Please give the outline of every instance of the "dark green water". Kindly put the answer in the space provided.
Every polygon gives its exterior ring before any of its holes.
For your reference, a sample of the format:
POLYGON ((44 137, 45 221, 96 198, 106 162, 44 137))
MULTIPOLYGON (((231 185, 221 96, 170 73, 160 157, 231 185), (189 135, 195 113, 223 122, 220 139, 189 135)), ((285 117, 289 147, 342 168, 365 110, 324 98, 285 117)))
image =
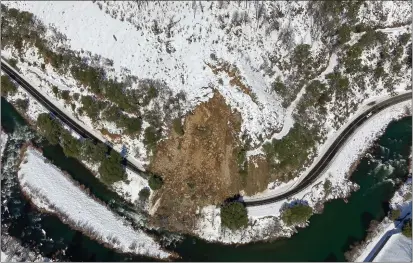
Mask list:
MULTIPOLYGON (((388 211, 388 201, 394 193, 397 187, 389 179, 405 180, 407 175, 407 161, 412 141, 412 125, 411 116, 392 123, 378 141, 376 146, 371 152, 372 158, 366 157, 362 159, 357 169, 352 176, 352 180, 361 186, 359 190, 351 195, 347 204, 341 200, 337 200, 327 203, 322 214, 313 216, 310 220, 310 226, 301 230, 291 238, 266 243, 262 242, 239 246, 228 246, 217 244, 211 244, 193 237, 186 237, 183 242, 170 249, 179 253, 184 261, 345 261, 344 254, 353 242, 363 240, 371 220, 382 220, 388 211), (394 168, 393 172, 385 167, 389 164, 394 168)), ((10 187, 12 194, 8 199, 7 206, 10 212, 5 211, 2 204, 2 224, 10 224, 9 233, 49 257, 60 250, 66 250, 66 256, 59 256, 60 259, 83 261, 117 261, 128 260, 139 261, 148 259, 116 253, 102 246, 63 224, 54 216, 44 215, 29 206, 22 196, 17 186, 10 187), (54 239, 46 244, 41 229, 45 229, 47 237, 54 239)), ((76 167, 81 166, 76 160, 63 157, 60 147, 52 148, 47 146, 43 148, 45 156, 50 159, 58 166, 68 171, 75 179, 88 186, 94 195, 108 203, 106 188, 89 173, 83 172, 81 178, 76 167)), ((8 132, 13 132, 17 122, 25 123, 15 110, 2 97, 2 127, 8 132)), ((2 181, 2 189, 5 182, 2 181)))
POLYGON ((288 239, 279 240, 269 243, 256 243, 235 247, 207 243, 198 239, 191 238, 187 239, 175 250, 182 255, 184 260, 193 261, 331 261, 345 261, 344 253, 348 250, 351 244, 364 239, 371 220, 382 220, 389 210, 388 200, 392 197, 397 188, 389 179, 406 179, 408 174, 408 166, 407 161, 412 141, 412 123, 411 116, 390 124, 385 133, 382 135, 372 153, 373 158, 364 157, 350 179, 360 185, 360 189, 351 195, 347 204, 342 200, 335 200, 326 204, 323 213, 311 217, 309 227, 299 230, 298 234, 288 239), (388 164, 394 167, 395 171, 391 172, 382 165, 388 164))
MULTIPOLYGON (((150 258, 118 253, 85 236, 81 232, 73 230, 63 223, 55 216, 41 213, 34 208, 23 196, 18 185, 15 169, 10 168, 18 158, 18 150, 22 143, 29 140, 39 141, 33 131, 28 128, 25 121, 11 105, 2 98, 1 105, 1 121, 2 127, 9 135, 9 140, 2 159, 2 195, 1 217, 2 227, 8 228, 8 234, 21 240, 23 246, 28 246, 34 251, 40 253, 45 257, 52 258, 62 261, 150 261, 150 258), (46 234, 42 233, 43 228, 46 234)), ((125 206, 122 200, 98 181, 93 180, 94 176, 75 160, 64 156, 61 148, 40 143, 46 157, 50 158, 56 165, 66 170, 72 175, 77 174, 76 180, 90 188, 92 194, 108 203, 116 203, 121 208, 125 206)))

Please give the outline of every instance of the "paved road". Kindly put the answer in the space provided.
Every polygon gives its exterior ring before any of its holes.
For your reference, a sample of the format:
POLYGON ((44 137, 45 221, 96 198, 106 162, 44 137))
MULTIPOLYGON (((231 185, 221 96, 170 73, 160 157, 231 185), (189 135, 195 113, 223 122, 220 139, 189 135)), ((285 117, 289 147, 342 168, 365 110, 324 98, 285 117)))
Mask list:
MULTIPOLYGON (((410 93, 400 95, 396 96, 382 102, 378 103, 367 110, 353 121, 338 137, 323 156, 305 178, 293 189, 283 194, 274 197, 264 198, 257 200, 244 200, 246 206, 257 206, 275 202, 289 197, 297 193, 317 179, 318 177, 328 165, 343 144, 360 125, 368 118, 370 113, 373 115, 388 107, 398 103, 412 98, 412 94, 410 93)), ((2 60, 1 69, 24 88, 50 111, 75 131, 83 137, 92 139, 96 141, 101 141, 90 133, 80 125, 67 116, 53 104, 51 103, 41 94, 6 64, 2 60)), ((126 166, 139 174, 147 179, 147 175, 127 159, 126 166)))
MULTIPOLYGON (((74 121, 58 108, 34 88, 18 74, 6 64, 2 60, 1 66, 1 70, 8 75, 14 80, 45 107, 54 115, 67 125, 77 133, 84 138, 89 138, 96 142, 100 142, 104 143, 113 150, 114 150, 108 142, 103 142, 76 122, 74 121)), ((145 173, 132 163, 126 159, 125 164, 128 168, 145 178, 149 176, 145 173)))
POLYGON ((312 183, 322 174, 323 170, 327 167, 329 163, 334 157, 339 150, 346 141, 359 126, 366 120, 373 115, 388 107, 406 100, 411 100, 413 94, 409 92, 404 94, 393 97, 379 103, 371 107, 358 117, 350 124, 347 127, 337 138, 332 144, 325 154, 303 180, 296 186, 291 190, 283 194, 276 196, 265 198, 261 198, 257 200, 244 200, 246 206, 257 206, 272 203, 281 200, 285 199, 299 192, 307 186, 312 183))

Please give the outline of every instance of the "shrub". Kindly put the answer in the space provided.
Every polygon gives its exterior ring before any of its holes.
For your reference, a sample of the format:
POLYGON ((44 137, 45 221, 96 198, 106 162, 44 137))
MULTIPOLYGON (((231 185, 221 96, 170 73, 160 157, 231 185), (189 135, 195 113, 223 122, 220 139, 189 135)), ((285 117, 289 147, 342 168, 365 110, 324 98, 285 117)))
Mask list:
POLYGON ((142 201, 146 201, 149 197, 150 196, 150 192, 149 188, 145 187, 146 188, 141 189, 139 193, 139 197, 142 201))
POLYGON ((56 86, 52 86, 52 91, 56 97, 58 97, 59 91, 58 87, 56 86))
POLYGON ((122 114, 118 120, 118 125, 124 128, 125 128, 125 133, 130 135, 135 134, 140 132, 142 124, 142 120, 139 118, 133 118, 122 114))
POLYGON ((185 134, 184 133, 183 126, 182 126, 180 118, 177 118, 173 120, 173 128, 176 133, 181 136, 185 134))
POLYGON ((89 117, 94 121, 96 121, 100 115, 101 110, 103 107, 103 103, 94 99, 92 96, 82 96, 81 98, 81 102, 83 106, 82 108, 83 110, 87 115, 89 117))
POLYGON ((351 27, 347 25, 344 25, 340 27, 338 31, 338 42, 339 44, 343 44, 349 41, 350 39, 351 27))
POLYGON ((331 191, 332 184, 330 180, 326 179, 323 185, 324 191, 327 196, 331 191))
POLYGON ((8 62, 10 65, 11 66, 15 69, 17 69, 17 60, 12 58, 8 60, 8 62))
POLYGON ((2 76, 1 77, 1 94, 2 96, 6 96, 9 94, 13 95, 17 90, 16 86, 14 84, 10 79, 8 76, 4 75, 2 76))
POLYGON ((411 38, 411 34, 409 33, 404 33, 400 35, 399 38, 400 43, 402 46, 406 45, 411 38))
POLYGON ((408 221, 404 223, 402 230, 403 235, 409 238, 413 237, 412 236, 412 219, 408 220, 408 221))
POLYGON ((158 190, 162 187, 163 183, 163 181, 161 177, 160 176, 151 174, 148 181, 149 185, 152 190, 158 190))
POLYGON ((61 145, 63 149, 64 154, 68 157, 72 157, 76 158, 80 157, 80 151, 81 145, 79 141, 70 134, 70 132, 64 129, 62 129, 61 136, 61 145))
POLYGON ((144 97, 143 102, 143 106, 145 106, 149 105, 150 101, 158 96, 159 92, 156 87, 155 88, 152 84, 148 89, 146 95, 144 97))
POLYGON ((392 210, 390 214, 390 219, 394 221, 398 219, 400 217, 401 213, 402 212, 398 209, 394 210, 392 210))
POLYGON ((65 101, 69 101, 70 99, 70 92, 68 90, 64 90, 61 92, 61 96, 65 101))
POLYGON ((104 158, 98 170, 101 176, 102 181, 107 184, 110 185, 118 181, 127 179, 126 178, 126 174, 121 164, 122 158, 117 152, 113 151, 112 150, 110 154, 108 157, 104 158))
POLYGON ((93 162, 99 162, 103 161, 106 157, 107 150, 108 150, 106 145, 102 143, 98 142, 96 145, 91 139, 86 139, 82 144, 82 148, 81 153, 82 151, 82 158, 88 161, 93 162))
POLYGON ((60 139, 61 130, 62 128, 60 124, 56 119, 52 119, 50 115, 47 113, 42 113, 38 116, 37 121, 37 126, 41 134, 46 137, 46 138, 51 144, 55 145, 59 143, 60 139))
POLYGON ((248 223, 248 214, 247 210, 243 204, 239 202, 230 202, 221 207, 221 214, 220 212, 221 221, 222 225, 232 230, 234 230, 246 227, 248 223))
POLYGON ((144 141, 145 146, 147 146, 147 149, 152 150, 156 147, 157 142, 161 139, 161 132, 154 127, 152 126, 150 126, 146 128, 144 134, 144 138, 143 143, 144 141))
POLYGON ((80 94, 78 93, 74 93, 73 96, 74 100, 78 101, 80 96, 80 94))
POLYGON ((311 216, 312 214, 312 208, 307 205, 302 204, 298 204, 296 205, 291 207, 287 207, 281 214, 281 218, 288 226, 305 223, 311 216))
POLYGON ((28 108, 29 104, 29 100, 27 99, 18 99, 15 101, 17 108, 18 108, 23 111, 26 112, 28 108))

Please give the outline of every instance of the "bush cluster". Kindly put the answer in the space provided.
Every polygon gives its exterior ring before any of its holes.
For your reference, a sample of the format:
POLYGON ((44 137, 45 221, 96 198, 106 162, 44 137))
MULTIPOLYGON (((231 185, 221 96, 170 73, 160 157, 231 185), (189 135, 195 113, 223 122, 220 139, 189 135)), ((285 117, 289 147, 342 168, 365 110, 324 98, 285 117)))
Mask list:
POLYGON ((126 175, 122 163, 122 157, 116 151, 112 151, 108 155, 108 147, 102 143, 95 143, 89 139, 85 139, 81 141, 73 137, 69 131, 63 128, 59 121, 57 119, 46 113, 41 113, 37 119, 37 126, 40 132, 50 143, 55 145, 60 144, 63 149, 64 154, 68 157, 72 157, 92 163, 100 164, 99 169, 98 169, 103 182, 109 185, 120 180, 126 180, 126 175))
POLYGON ((412 219, 405 221, 405 222, 403 226, 402 231, 403 235, 409 238, 413 237, 412 236, 412 219))
POLYGON ((163 181, 161 177, 157 175, 151 174, 149 177, 148 183, 150 188, 155 191, 155 190, 159 190, 162 186, 163 185, 163 181))
POLYGON ((1 78, 1 96, 7 96, 8 94, 12 95, 17 91, 17 87, 15 85, 10 79, 7 75, 2 75, 1 78))
POLYGON ((281 219, 289 226, 294 225, 305 223, 311 216, 313 212, 311 207, 307 205, 302 204, 298 204, 293 206, 285 208, 281 215, 281 219))
POLYGON ((222 225, 232 230, 234 230, 246 227, 248 224, 248 213, 246 208, 242 203, 238 202, 234 201, 236 202, 230 202, 226 204, 224 204, 221 208, 220 216, 222 225))

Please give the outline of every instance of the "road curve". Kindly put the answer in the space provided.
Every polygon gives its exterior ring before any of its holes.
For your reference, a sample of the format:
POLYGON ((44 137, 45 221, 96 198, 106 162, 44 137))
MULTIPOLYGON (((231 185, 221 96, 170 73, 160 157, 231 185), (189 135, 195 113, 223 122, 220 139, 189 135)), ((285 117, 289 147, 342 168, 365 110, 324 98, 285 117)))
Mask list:
MULTIPOLYGON (((396 96, 395 96, 376 104, 367 110, 350 123, 346 128, 336 139, 324 155, 301 182, 293 189, 287 192, 277 196, 265 198, 261 198, 260 200, 244 200, 245 204, 247 207, 263 205, 279 201, 287 198, 299 192, 318 178, 318 177, 328 165, 343 144, 360 125, 368 118, 370 113, 373 115, 388 107, 398 103, 412 98, 412 93, 411 92, 396 96)), ((47 108, 51 112, 81 136, 85 138, 89 138, 96 141, 103 142, 67 116, 59 109, 55 105, 51 103, 40 93, 5 63, 4 64, 2 59, 1 69, 20 85, 29 93, 47 108)), ((146 179, 148 175, 145 173, 127 159, 126 162, 126 166, 146 179)))
POLYGON ((299 192, 307 186, 315 181, 322 173, 329 163, 334 157, 341 147, 357 128, 366 120, 373 115, 388 107, 406 100, 412 99, 412 93, 411 92, 398 95, 390 98, 386 100, 376 104, 367 110, 351 122, 341 133, 331 145, 322 158, 318 162, 310 171, 306 177, 298 184, 294 188, 287 192, 280 195, 266 198, 262 198, 258 200, 244 200, 245 204, 250 207, 255 206, 263 205, 271 203, 285 199, 299 192))
MULTIPOLYGON (((89 132, 76 122, 74 121, 63 112, 46 98, 25 80, 5 63, 1 60, 1 70, 14 80, 54 115, 67 125, 77 133, 84 138, 89 138, 96 142, 104 143, 113 150, 112 146, 106 142, 102 141, 95 136, 89 132)), ((125 159, 125 165, 131 170, 135 172, 143 178, 148 178, 147 174, 132 163, 129 160, 125 159)))

